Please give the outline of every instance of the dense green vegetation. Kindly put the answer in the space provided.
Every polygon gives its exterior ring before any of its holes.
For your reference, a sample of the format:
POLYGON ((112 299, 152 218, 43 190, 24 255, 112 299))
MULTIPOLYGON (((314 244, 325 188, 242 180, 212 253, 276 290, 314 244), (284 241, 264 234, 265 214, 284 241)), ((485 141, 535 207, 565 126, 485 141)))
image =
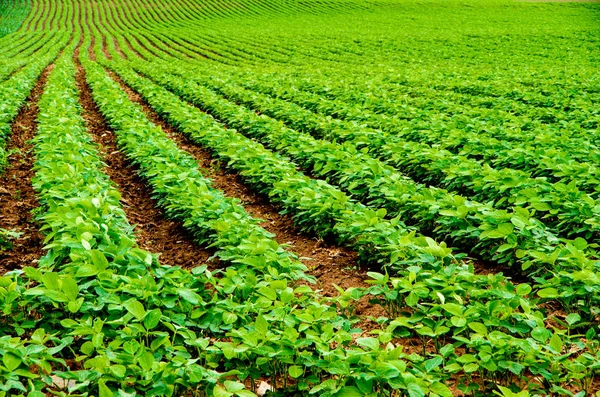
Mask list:
POLYGON ((19 28, 22 22, 28 14, 32 3, 28 0, 0 0, 0 37, 13 32, 19 28))
MULTIPOLYGON (((600 262, 597 239, 600 234, 600 158, 598 154, 600 118, 600 5, 593 3, 531 3, 502 0, 276 0, 126 0, 84 1, 41 0, 37 1, 0 1, 0 103, 0 166, 10 168, 17 113, 33 104, 30 95, 36 85, 41 89, 32 151, 37 224, 45 237, 44 256, 15 270, 0 273, 0 396, 263 396, 277 396, 588 396, 600 393, 600 262), (337 289, 337 296, 323 296, 311 267, 236 198, 219 189, 191 151, 155 122, 157 116, 176 130, 297 226, 294 233, 358 253, 356 266, 368 267, 365 285, 337 289), (147 186, 164 217, 182 224, 195 243, 212 251, 212 259, 194 268, 164 265, 158 252, 143 249, 121 194, 127 188, 109 177, 105 148, 93 138, 82 97, 88 95, 125 160, 147 186), (355 311, 359 305, 382 309, 365 315, 355 311)), ((10 236, 9 251, 21 231, 4 229, 10 236)))

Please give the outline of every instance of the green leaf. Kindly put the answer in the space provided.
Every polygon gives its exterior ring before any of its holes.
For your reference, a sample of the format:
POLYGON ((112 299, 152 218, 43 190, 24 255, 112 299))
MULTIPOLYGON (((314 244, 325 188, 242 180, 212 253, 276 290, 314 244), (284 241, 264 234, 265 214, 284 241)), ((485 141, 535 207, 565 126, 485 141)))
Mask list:
POLYGON ((360 346, 365 348, 369 350, 374 350, 378 348, 379 344, 379 343, 378 339, 374 338, 370 338, 366 337, 368 338, 358 338, 356 339, 356 343, 360 346))
POLYGON ((342 388, 339 391, 334 394, 335 397, 361 397, 365 395, 357 388, 352 386, 346 386, 342 388))
POLYGON ((426 371, 429 372, 441 365, 443 361, 442 357, 437 356, 432 358, 428 360, 424 363, 426 371))
POLYGON ((92 263, 97 269, 101 270, 105 270, 108 266, 108 261, 105 255, 100 251, 96 249, 95 250, 91 250, 90 253, 92 263))
POLYGON ((256 397, 258 396, 254 393, 248 390, 241 390, 235 393, 235 395, 239 397, 256 397))
POLYGON ((68 310, 72 313, 74 313, 78 312, 82 305, 84 301, 83 297, 76 300, 68 302, 67 306, 68 310))
POLYGON ((463 370, 467 373, 471 373, 476 371, 479 369, 479 365, 476 363, 470 363, 463 366, 463 370))
POLYGON ((430 391, 437 394, 442 397, 453 397, 453 394, 449 388, 442 383, 440 382, 435 382, 429 386, 430 391))
POLYGON ((87 250, 91 250, 91 245, 89 241, 84 239, 81 239, 81 245, 87 250))
POLYGON ((267 321, 266 320, 263 315, 259 315, 256 320, 255 323, 254 327, 257 332, 264 336, 268 331, 269 326, 267 321))
POLYGON ((154 361, 154 357, 150 352, 146 351, 144 351, 141 355, 138 360, 138 362, 144 371, 150 371, 153 365, 154 361))
POLYGON ((196 293, 188 289, 179 289, 178 292, 179 296, 190 303, 194 305, 198 304, 201 300, 201 297, 196 293))
POLYGON ((98 383, 99 391, 99 397, 113 397, 113 393, 108 386, 107 387, 104 380, 100 380, 98 383))
POLYGON ((234 393, 239 391, 245 389, 245 387, 242 383, 233 381, 231 381, 228 380, 224 382, 224 385, 227 391, 232 392, 234 393))
POLYGON ((547 341, 551 334, 552 333, 543 327, 539 327, 539 326, 532 330, 531 335, 535 340, 543 343, 547 341))
POLYGON ((124 303, 124 306, 130 314, 131 313, 139 322, 143 319, 146 314, 144 307, 139 301, 134 298, 132 298, 124 303))
POLYGON ((304 373, 303 369, 301 366, 293 365, 288 368, 288 372, 291 377, 295 379, 301 377, 304 373))
POLYGON ((9 371, 13 371, 17 369, 20 365, 22 361, 22 359, 13 353, 12 352, 8 352, 3 355, 2 360, 4 365, 9 371))
POLYGON ((442 309, 443 309, 449 313, 459 317, 462 316, 463 310, 462 306, 452 303, 448 303, 441 305, 442 309))
POLYGON ((222 314, 223 320, 223 322, 228 325, 231 324, 233 324, 237 319, 238 318, 236 314, 229 312, 225 312, 222 314))
POLYGON ((470 328, 477 333, 483 335, 487 335, 488 331, 486 326, 484 324, 477 322, 470 322, 472 323, 468 323, 468 327, 470 328))
POLYGON ((582 250, 586 249, 588 245, 585 239, 581 238, 582 237, 577 237, 573 242, 573 244, 577 249, 582 250))
POLYGON ((550 347, 557 353, 560 353, 562 349, 563 345, 562 340, 558 334, 554 333, 549 342, 550 347))
POLYGON ((94 266, 89 264, 86 264, 79 267, 78 268, 75 277, 79 278, 95 276, 99 273, 99 269, 98 268, 94 266))
POLYGON ((233 393, 229 392, 223 388, 217 385, 217 386, 214 387, 213 392, 213 396, 216 397, 229 397, 233 396, 233 393))
POLYGON ((62 290, 69 300, 72 301, 76 300, 78 296, 79 290, 77 283, 70 277, 67 276, 62 279, 62 290))
POLYGON ((555 298, 559 296, 559 295, 558 291, 554 288, 546 288, 539 290, 537 293, 538 296, 542 298, 555 298))
POLYGON ((410 292, 408 296, 405 299, 406 304, 411 307, 412 307, 416 306, 419 300, 419 299, 418 295, 413 292, 410 292))
POLYGON ((517 294, 520 296, 525 296, 529 294, 532 290, 532 288, 530 285, 526 284, 519 284, 516 289, 517 294))
POLYGON ((109 368, 111 372, 115 377, 120 378, 124 378, 126 373, 126 367, 122 365, 111 365, 109 368))
POLYGON ((155 309, 153 310, 148 312, 144 318, 143 323, 146 330, 151 330, 155 328, 159 324, 162 314, 160 310, 161 309, 155 309))
POLYGON ((566 316, 566 321, 570 326, 580 321, 581 320, 581 316, 579 314, 575 313, 572 313, 566 316))
POLYGON ((409 383, 407 386, 408 393, 410 397, 424 397, 425 395, 425 391, 416 383, 409 383))

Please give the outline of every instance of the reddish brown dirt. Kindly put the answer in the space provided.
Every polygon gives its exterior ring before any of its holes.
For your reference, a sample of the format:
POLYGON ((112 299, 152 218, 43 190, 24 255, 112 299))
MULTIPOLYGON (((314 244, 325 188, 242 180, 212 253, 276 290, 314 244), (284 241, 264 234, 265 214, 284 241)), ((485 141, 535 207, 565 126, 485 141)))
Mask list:
POLYGON ((107 39, 105 35, 103 35, 102 38, 102 50, 104 55, 107 59, 112 60, 112 57, 108 50, 107 41, 107 39))
POLYGON ((190 268, 207 262, 212 252, 201 248, 185 230, 180 222, 166 219, 151 196, 151 190, 137 174, 137 169, 131 166, 124 155, 118 149, 113 131, 108 127, 93 100, 90 89, 85 80, 85 73, 81 65, 77 62, 77 85, 80 92, 80 101, 83 109, 88 131, 99 146, 107 166, 105 171, 117 185, 122 195, 121 201, 125 210, 128 220, 135 225, 136 239, 141 248, 160 254, 160 262, 169 265, 175 265, 190 268))
POLYGON ((116 50, 118 54, 119 54, 121 58, 126 59, 128 59, 122 51, 120 47, 116 38, 117 37, 113 37, 113 42, 116 50))
MULTIPOLYGON (((260 225, 275 235, 275 240, 281 244, 287 244, 290 250, 299 255, 302 261, 309 269, 308 273, 316 277, 318 281, 318 285, 324 296, 333 296, 338 294, 334 284, 344 289, 352 287, 367 287, 365 270, 357 269, 357 253, 346 248, 329 245, 321 240, 309 237, 298 231, 290 218, 279 214, 278 208, 270 203, 263 197, 257 194, 244 185, 237 174, 229 173, 215 161, 209 153, 181 134, 159 116, 144 100, 141 96, 126 85, 115 73, 109 72, 112 78, 119 83, 128 95, 130 100, 140 105, 150 120, 161 127, 169 137, 178 143, 179 147, 194 156, 203 170, 212 181, 212 186, 224 192, 226 196, 238 198, 247 212, 255 218, 264 220, 260 225)), ((356 307, 356 314, 364 317, 371 316, 376 317, 386 315, 381 307, 370 305, 367 299, 362 299, 356 307)), ((360 323, 361 329, 371 329, 377 326, 366 320, 360 323)))
POLYGON ((48 66, 38 80, 25 104, 20 110, 11 127, 11 134, 7 147, 7 152, 12 153, 8 158, 8 165, 0 177, 0 228, 16 231, 23 234, 13 241, 13 248, 0 252, 0 274, 27 266, 35 266, 36 262, 43 254, 43 237, 31 212, 39 206, 31 181, 35 173, 32 168, 34 161, 32 150, 32 146, 29 142, 35 135, 37 128, 36 121, 39 110, 37 104, 42 93, 48 76, 54 66, 48 66))

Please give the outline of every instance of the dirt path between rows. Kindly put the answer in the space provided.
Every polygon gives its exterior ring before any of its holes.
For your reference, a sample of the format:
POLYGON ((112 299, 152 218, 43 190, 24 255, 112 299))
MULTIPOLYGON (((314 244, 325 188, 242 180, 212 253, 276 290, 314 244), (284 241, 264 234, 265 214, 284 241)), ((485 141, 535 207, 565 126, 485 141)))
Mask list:
POLYGON ((78 52, 76 58, 77 71, 76 78, 77 84, 80 94, 80 100, 88 132, 99 146, 100 151, 107 166, 104 170, 117 185, 122 196, 121 200, 128 219, 135 226, 136 240, 140 247, 151 252, 160 253, 159 261, 167 265, 191 268, 206 262, 213 252, 202 248, 194 242, 192 236, 188 234, 180 222, 173 221, 165 218, 152 196, 151 190, 137 173, 137 168, 130 164, 123 153, 118 150, 115 134, 106 123, 93 99, 90 88, 86 83, 84 70, 77 60, 78 52))
POLYGON ((20 237, 12 241, 13 247, 0 252, 0 274, 27 266, 35 266, 37 261, 43 254, 43 236, 39 230, 39 226, 35 220, 32 211, 38 208, 39 204, 31 181, 35 174, 33 170, 34 159, 32 149, 32 145, 28 142, 35 136, 37 129, 38 102, 43 92, 49 73, 53 68, 53 64, 45 69, 36 83, 26 102, 21 108, 11 126, 11 134, 6 149, 10 154, 7 167, 0 176, 0 228, 16 231, 22 233, 20 237))

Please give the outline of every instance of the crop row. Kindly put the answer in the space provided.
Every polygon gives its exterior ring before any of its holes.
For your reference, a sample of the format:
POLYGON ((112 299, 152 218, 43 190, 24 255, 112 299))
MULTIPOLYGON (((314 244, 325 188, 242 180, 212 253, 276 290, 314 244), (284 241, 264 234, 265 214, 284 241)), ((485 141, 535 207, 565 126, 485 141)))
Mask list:
POLYGON ((30 2, 27 0, 19 0, 15 1, 5 0, 0 0, 0 37, 4 36, 17 30, 28 13, 30 8, 30 2))
MULTIPOLYGON (((518 331, 513 335, 505 334, 498 340, 488 340, 486 335, 500 336, 491 330, 498 326, 505 327, 507 323, 501 325, 483 317, 482 313, 498 305, 500 300, 504 299, 503 309, 511 313, 508 322, 519 321, 529 322, 533 318, 544 318, 541 313, 528 317, 515 310, 521 303, 534 311, 535 303, 526 299, 532 288, 523 284, 517 288, 500 275, 493 278, 474 275, 469 267, 463 265, 442 267, 416 266, 397 270, 402 277, 390 279, 382 275, 373 274, 375 287, 369 291, 390 311, 391 321, 386 331, 381 333, 380 340, 389 340, 394 337, 414 335, 422 337, 425 345, 427 340, 434 340, 440 350, 427 363, 433 369, 445 362, 444 373, 449 377, 454 371, 470 373, 481 370, 492 379, 501 379, 507 372, 521 374, 522 357, 516 352, 523 347, 519 333, 528 334, 526 328, 513 324, 510 328, 518 331), (466 357, 456 354, 451 344, 443 348, 444 344, 464 333, 467 328, 472 340, 458 339, 478 354, 466 357), (491 353, 500 355, 498 342, 504 346, 505 367, 499 367, 486 363, 491 353), (444 296, 451 295, 454 290, 460 304, 440 299, 438 293, 444 296), (414 316, 397 318, 404 309, 409 307, 415 311, 414 316), (434 326, 442 314, 453 312, 454 317, 434 326), (481 321, 482 328, 475 324, 471 329, 466 324, 481 321), (507 302, 508 296, 512 296, 517 306, 507 302), (514 347, 507 350, 506 342, 514 347), (405 280, 411 280, 409 288, 405 280), (429 304, 436 309, 429 310, 429 304), (499 293, 502 288, 507 293, 499 293), (481 344, 482 337, 487 341, 481 344), (471 296, 465 295, 468 290, 471 296)), ((222 129, 208 116, 178 100, 176 96, 127 70, 126 66, 117 66, 111 62, 110 67, 114 68, 124 79, 143 95, 156 110, 193 139, 208 148, 256 186, 264 184, 256 177, 252 178, 247 169, 242 168, 244 163, 255 163, 254 167, 267 163, 267 154, 257 155, 252 148, 258 146, 247 140, 241 140, 235 132, 222 129), (244 151, 237 156, 234 151, 237 141, 243 142, 244 151)), ((553 355, 536 350, 534 355, 544 363, 540 367, 549 366, 553 355)), ((536 338, 541 331, 546 341, 553 335, 534 326, 536 338)), ((268 165, 262 169, 263 173, 274 173, 273 168, 268 165)), ((528 346, 527 351, 531 352, 535 347, 528 346)), ((557 335, 554 340, 562 339, 557 335)))
POLYGON ((46 47, 44 56, 38 58, 17 72, 8 79, 0 84, 0 95, 3 99, 0 103, 0 168, 4 168, 7 160, 6 144, 11 132, 11 123, 26 100, 34 86, 36 81, 48 64, 56 58, 60 51, 66 44, 69 36, 62 36, 60 40, 56 40, 46 47))
MULTIPOLYGON (((551 183, 542 178, 530 178, 527 172, 509 168, 495 169, 472 159, 456 155, 448 151, 416 142, 407 142, 396 136, 346 123, 332 123, 332 119, 325 119, 292 104, 263 97, 259 94, 248 94, 246 102, 255 103, 262 100, 264 106, 259 106, 262 112, 282 118, 296 128, 304 129, 328 139, 347 140, 360 147, 367 145, 372 153, 387 163, 405 172, 421 182, 439 184, 452 190, 456 190, 475 195, 475 199, 480 201, 499 200, 500 207, 506 208, 506 203, 524 206, 531 211, 538 212, 552 228, 562 235, 568 235, 591 237, 597 230, 594 194, 597 184, 595 166, 588 164, 581 164, 558 150, 548 153, 554 156, 551 162, 548 158, 543 164, 551 164, 550 169, 556 172, 556 177, 564 177, 570 184, 559 182, 551 183), (582 175, 581 170, 590 171, 582 175)), ((154 51, 150 56, 160 54, 154 51)), ((212 80, 213 85, 221 84, 212 80)), ((155 48, 148 43, 146 47, 155 48)), ((184 67, 183 73, 188 73, 184 67)))
MULTIPOLYGON (((450 190, 472 195, 473 199, 481 201, 497 200, 496 207, 505 208, 509 205, 519 205, 537 213, 559 234, 592 237, 598 230, 598 216, 595 203, 597 180, 596 166, 590 164, 582 165, 571 159, 565 165, 555 156, 552 168, 575 178, 571 181, 550 183, 543 178, 530 178, 527 172, 509 168, 495 169, 479 162, 438 148, 414 142, 408 142, 381 132, 348 125, 338 125, 286 102, 239 89, 233 84, 210 82, 200 78, 202 82, 218 89, 233 99, 250 105, 265 113, 283 120, 294 128, 307 130, 316 136, 331 140, 351 143, 359 148, 368 147, 370 153, 421 182, 440 185, 450 190), (578 173, 583 169, 591 172, 587 174, 578 173)), ((185 68, 179 68, 178 74, 187 73, 185 68)))
MULTIPOLYGON (((273 377, 273 384, 279 379, 295 379, 289 387, 306 390, 316 383, 321 396, 357 393, 357 383, 366 396, 369 388, 410 390, 423 396, 429 388, 450 394, 441 384, 424 380, 419 370, 411 368, 400 348, 388 349, 365 342, 365 347, 351 347, 350 322, 335 314, 335 306, 324 304, 306 286, 295 286, 266 263, 236 264, 226 271, 212 273, 201 267, 189 272, 160 265, 153 254, 137 248, 114 186, 101 170, 103 166, 95 146, 86 132, 78 103, 71 46, 58 61, 40 102, 39 131, 35 141, 36 175, 34 183, 43 208, 40 217, 47 235, 48 252, 36 268, 27 268, 0 277, 0 301, 3 309, 0 324, 4 336, 0 340, 3 357, 0 367, 1 395, 43 396, 53 382, 49 374, 69 381, 69 394, 110 396, 114 394, 172 395, 191 390, 201 391, 212 396, 254 396, 239 380, 273 377), (337 369, 338 360, 346 360, 357 374, 320 383, 323 376, 337 369), (70 369, 75 359, 84 369, 70 369), (42 371, 29 370, 33 365, 42 371)), ((119 89, 98 66, 83 58, 90 84, 96 92, 111 89, 117 94, 119 89)), ((121 92, 123 103, 130 108, 113 114, 112 122, 119 120, 124 128, 144 122, 121 92)))
MULTIPOLYGON (((315 140, 307 136, 285 128, 275 122, 229 102, 203 87, 192 83, 189 77, 184 81, 164 73, 154 64, 150 69, 138 63, 134 66, 192 102, 211 112, 228 124, 297 160, 302 166, 310 168, 315 175, 329 178, 356 196, 387 209, 393 217, 398 215, 409 216, 420 229, 434 231, 439 237, 450 236, 462 247, 470 247, 474 252, 499 262, 519 263, 544 278, 554 278, 556 274, 569 274, 571 270, 587 270, 595 273, 593 262, 594 252, 582 239, 565 244, 550 232, 525 209, 515 208, 511 213, 452 195, 442 190, 429 188, 416 184, 356 151, 330 143, 315 140)), ((569 307, 577 304, 588 305, 589 283, 571 278, 562 284, 560 296, 570 297, 562 302, 569 307)))
MULTIPOLYGON (((539 126, 534 129, 513 131, 507 125, 517 125, 525 122, 507 114, 497 114, 498 125, 491 124, 492 112, 476 115, 467 113, 457 116, 455 120, 436 120, 439 115, 438 111, 433 115, 433 109, 424 102, 422 107, 427 107, 427 112, 419 111, 415 98, 410 98, 410 104, 416 108, 406 114, 406 109, 395 109, 393 117, 367 111, 362 103, 354 104, 347 98, 328 99, 318 93, 298 89, 303 86, 296 81, 279 77, 276 84, 270 79, 254 74, 219 73, 220 79, 241 84, 247 88, 295 103, 320 115, 320 121, 332 124, 338 128, 367 130, 363 125, 381 129, 397 139, 422 142, 460 154, 489 162, 495 167, 508 167, 532 172, 537 176, 544 176, 556 179, 563 178, 567 181, 577 180, 582 190, 594 191, 598 173, 596 167, 576 161, 596 159, 595 145, 590 141, 588 131, 579 131, 585 120, 577 120, 573 126, 563 124, 552 127, 539 126), (485 119, 485 123, 477 123, 477 116, 485 119), (400 123, 397 117, 406 117, 406 122, 400 123), (587 172, 580 172, 584 166, 587 172)), ((432 101, 431 95, 426 95, 426 101, 432 101)), ((315 87, 311 84, 307 89, 315 87)))

